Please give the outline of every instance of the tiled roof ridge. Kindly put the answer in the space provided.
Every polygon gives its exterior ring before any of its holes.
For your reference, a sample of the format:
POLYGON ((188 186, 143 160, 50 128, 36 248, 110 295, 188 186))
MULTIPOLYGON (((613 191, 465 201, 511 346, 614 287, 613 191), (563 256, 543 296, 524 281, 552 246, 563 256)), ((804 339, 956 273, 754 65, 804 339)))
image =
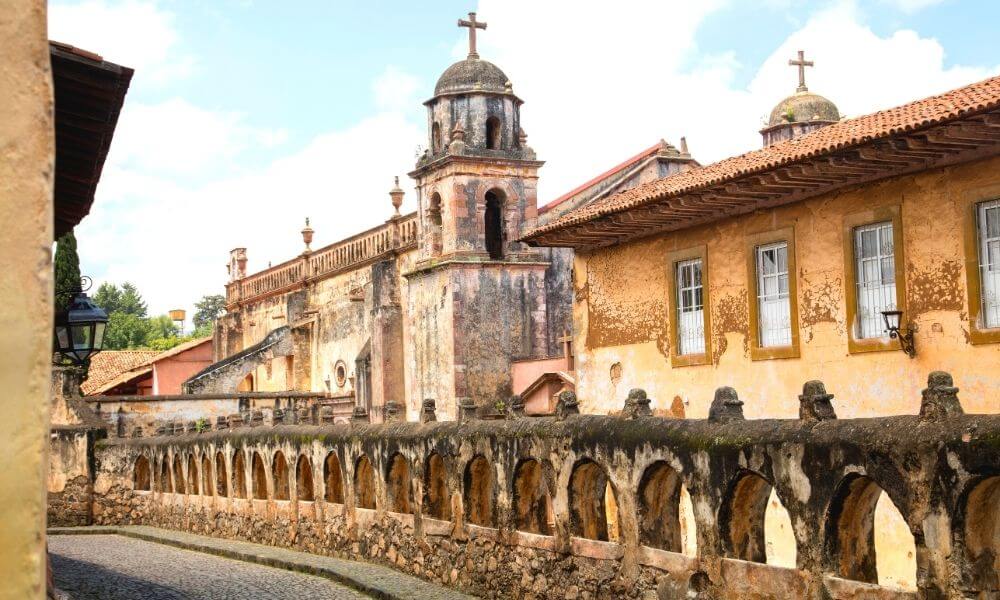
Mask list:
POLYGON ((874 140, 887 138, 903 132, 911 132, 1000 107, 1000 76, 994 76, 953 90, 861 116, 843 120, 805 135, 646 183, 581 207, 527 233, 522 239, 526 239, 636 207, 667 197, 691 192, 695 190, 829 153, 861 145, 874 140))

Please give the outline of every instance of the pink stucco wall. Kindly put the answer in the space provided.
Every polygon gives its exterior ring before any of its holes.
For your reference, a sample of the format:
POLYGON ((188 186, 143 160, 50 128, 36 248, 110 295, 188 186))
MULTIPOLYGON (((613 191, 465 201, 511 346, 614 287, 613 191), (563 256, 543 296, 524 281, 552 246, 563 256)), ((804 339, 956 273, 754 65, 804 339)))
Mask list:
POLYGON ((521 394, 526 388, 543 374, 547 372, 564 371, 568 371, 568 363, 565 355, 560 357, 534 360, 515 361, 512 365, 512 378, 513 382, 512 389, 515 394, 521 394))
POLYGON ((156 361, 153 365, 153 394, 162 395, 181 394, 181 383, 211 364, 213 360, 211 339, 206 339, 203 343, 177 354, 156 361))

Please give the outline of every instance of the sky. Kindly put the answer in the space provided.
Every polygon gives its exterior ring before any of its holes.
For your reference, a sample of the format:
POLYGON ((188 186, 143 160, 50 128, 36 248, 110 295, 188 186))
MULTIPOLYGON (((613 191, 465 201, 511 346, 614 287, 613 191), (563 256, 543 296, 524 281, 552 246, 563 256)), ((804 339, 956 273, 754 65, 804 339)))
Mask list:
POLYGON ((317 248, 383 222, 393 214, 388 194, 396 174, 407 191, 403 211, 415 210, 415 193, 407 174, 427 140, 424 106, 440 73, 467 54, 467 30, 455 26, 472 9, 489 27, 479 34, 479 54, 504 70, 523 101, 522 124, 543 166, 538 198, 540 205, 663 139, 676 145, 684 135, 691 152, 703 165, 760 147, 759 129, 773 106, 796 89, 797 71, 786 63, 801 48, 816 66, 806 71, 809 90, 832 99, 845 117, 859 116, 1000 74, 1000 3, 989 0, 760 0, 613 0, 483 0, 418 2, 302 0, 54 0, 49 4, 50 38, 95 52, 135 71, 91 213, 76 229, 82 270, 99 282, 136 283, 154 314, 192 306, 203 295, 224 293, 229 250, 246 246, 250 273, 291 258, 303 250, 300 231, 309 216, 317 248))

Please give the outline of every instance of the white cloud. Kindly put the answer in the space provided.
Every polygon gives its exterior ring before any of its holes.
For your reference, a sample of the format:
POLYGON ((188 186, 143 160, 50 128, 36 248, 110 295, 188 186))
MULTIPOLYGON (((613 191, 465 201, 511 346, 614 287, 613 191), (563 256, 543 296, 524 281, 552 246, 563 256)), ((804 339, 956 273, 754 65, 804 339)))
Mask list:
POLYGON ((414 106, 419 104, 419 100, 416 96, 419 86, 419 80, 414 76, 404 72, 395 66, 389 65, 373 83, 373 90, 377 107, 382 110, 405 112, 412 111, 414 106))
POLYGON ((905 13, 911 14, 919 11, 931 6, 942 3, 945 0, 881 0, 886 4, 890 5, 905 13))
POLYGON ((801 47, 817 64, 806 76, 811 90, 833 99, 844 114, 854 116, 898 104, 984 78, 998 68, 944 67, 941 43, 906 30, 881 38, 863 24, 853 2, 843 2, 816 14, 772 51, 747 87, 734 86, 739 57, 731 52, 715 55, 699 53, 694 35, 700 24, 723 8, 720 1, 684 4, 638 1, 584 5, 524 0, 480 0, 479 17, 490 25, 480 38, 480 55, 504 68, 519 96, 526 100, 521 116, 531 144, 546 163, 539 182, 539 202, 545 202, 663 138, 675 144, 685 135, 694 156, 704 164, 760 147, 761 120, 781 98, 795 91, 796 71, 786 63, 801 47))
POLYGON ((53 2, 49 8, 49 38, 98 53, 108 61, 136 69, 135 81, 162 84, 188 74, 195 65, 194 57, 178 49, 179 38, 172 13, 161 8, 156 1, 145 0, 85 0, 77 3, 53 2))

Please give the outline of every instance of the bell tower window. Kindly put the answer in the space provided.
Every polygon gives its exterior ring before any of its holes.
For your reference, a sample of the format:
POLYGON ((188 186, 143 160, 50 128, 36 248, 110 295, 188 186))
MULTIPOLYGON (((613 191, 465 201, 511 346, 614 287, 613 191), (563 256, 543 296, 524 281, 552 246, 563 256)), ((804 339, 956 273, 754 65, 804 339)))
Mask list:
POLYGON ((499 149, 500 145, 500 120, 496 117, 489 117, 486 122, 486 145, 487 149, 499 149))
POLYGON ((427 211, 427 219, 430 248, 431 253, 435 255, 439 254, 442 249, 442 217, 441 210, 442 202, 440 194, 436 192, 431 196, 427 211))
POLYGON ((441 141, 441 128, 439 123, 435 121, 432 125, 431 134, 432 151, 435 155, 440 151, 442 146, 441 141))
POLYGON ((504 225, 504 196, 499 190, 490 190, 485 197, 486 202, 485 213, 485 240, 487 252, 492 260, 502 260, 504 256, 504 241, 505 236, 504 225))

